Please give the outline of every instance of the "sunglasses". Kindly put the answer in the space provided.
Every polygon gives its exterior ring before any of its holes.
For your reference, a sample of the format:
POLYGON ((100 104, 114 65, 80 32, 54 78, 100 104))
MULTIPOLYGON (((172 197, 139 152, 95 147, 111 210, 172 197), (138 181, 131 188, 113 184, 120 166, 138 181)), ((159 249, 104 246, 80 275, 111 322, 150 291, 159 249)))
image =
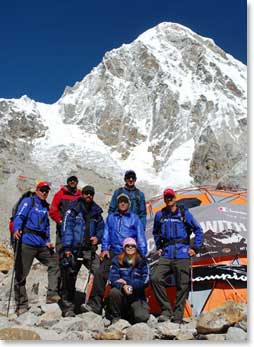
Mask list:
POLYGON ((124 203, 124 204, 128 204, 129 202, 126 200, 119 200, 119 204, 124 203))
POLYGON ((136 248, 136 246, 131 244, 128 244, 124 247, 129 248, 136 248))
POLYGON ((49 189, 45 188, 42 188, 38 190, 42 193, 44 193, 48 194, 49 193, 49 189))
POLYGON ((136 177, 131 175, 132 176, 126 176, 126 179, 131 179, 136 180, 136 177))
POLYGON ((89 195, 94 196, 94 193, 90 191, 84 191, 84 195, 89 195))
POLYGON ((166 195, 164 199, 167 200, 172 201, 175 197, 176 196, 168 195, 167 196, 166 195))

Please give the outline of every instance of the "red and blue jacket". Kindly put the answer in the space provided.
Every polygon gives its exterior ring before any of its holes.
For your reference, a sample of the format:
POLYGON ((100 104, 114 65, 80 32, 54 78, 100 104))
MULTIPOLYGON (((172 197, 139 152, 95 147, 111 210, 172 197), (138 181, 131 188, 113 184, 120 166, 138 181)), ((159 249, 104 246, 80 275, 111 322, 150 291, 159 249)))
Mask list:
POLYGON ((50 206, 49 214, 52 219, 57 223, 59 224, 62 220, 65 213, 68 209, 72 202, 76 200, 81 196, 81 192, 79 189, 75 192, 73 192, 67 188, 69 187, 67 186, 63 186, 54 196, 54 197, 50 206))

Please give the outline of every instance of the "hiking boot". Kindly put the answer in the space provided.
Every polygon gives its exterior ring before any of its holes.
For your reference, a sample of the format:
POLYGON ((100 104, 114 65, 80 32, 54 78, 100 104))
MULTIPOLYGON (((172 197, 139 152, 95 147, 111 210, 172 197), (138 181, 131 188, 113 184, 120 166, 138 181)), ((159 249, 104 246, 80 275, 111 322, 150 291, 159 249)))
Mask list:
POLYGON ((21 308, 16 308, 15 312, 17 316, 19 316, 23 314, 29 310, 29 308, 27 307, 19 307, 21 308))
POLYGON ((52 297, 47 298, 46 303, 46 304, 50 304, 57 303, 61 300, 61 297, 60 296, 56 294, 57 295, 53 295, 52 297))
POLYGON ((88 304, 82 304, 80 307, 81 312, 84 313, 89 312, 93 312, 99 315, 101 315, 101 312, 95 308, 91 306, 88 304))
POLYGON ((67 312, 63 312, 62 316, 63 314, 63 317, 75 317, 75 313, 72 311, 65 311, 67 312))

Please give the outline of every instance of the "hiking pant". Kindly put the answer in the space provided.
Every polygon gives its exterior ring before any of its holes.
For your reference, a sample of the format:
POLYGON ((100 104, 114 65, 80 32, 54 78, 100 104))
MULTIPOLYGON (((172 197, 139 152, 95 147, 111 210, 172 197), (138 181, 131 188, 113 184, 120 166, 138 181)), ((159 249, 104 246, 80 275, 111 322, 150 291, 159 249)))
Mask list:
POLYGON ((35 247, 22 243, 17 251, 18 252, 16 261, 15 272, 14 290, 15 294, 15 299, 17 308, 28 308, 28 299, 26 289, 26 279, 28 275, 32 265, 34 258, 40 261, 43 265, 47 266, 48 277, 48 281, 47 300, 53 296, 58 294, 58 280, 60 273, 56 254, 54 252, 53 255, 47 247, 35 247))
POLYGON ((100 263, 98 255, 95 253, 93 258, 90 251, 82 251, 83 260, 77 260, 77 257, 73 256, 72 259, 72 263, 68 266, 61 266, 62 286, 61 290, 62 302, 62 310, 64 313, 68 311, 74 312, 75 305, 74 300, 76 291, 75 287, 78 274, 81 267, 83 265, 94 274, 98 268, 100 263))
POLYGON ((58 255, 59 255, 60 252, 62 248, 61 235, 61 224, 56 224, 56 235, 55 248, 58 255))
POLYGON ((106 310, 106 316, 111 320, 118 318, 124 318, 130 321, 131 325, 132 324, 143 322, 146 322, 149 318, 149 307, 147 303, 144 298, 136 299, 134 301, 120 290, 116 288, 111 288, 109 296, 108 303, 106 310))
POLYGON ((162 312, 162 314, 172 318, 182 320, 183 316, 185 303, 188 296, 189 290, 189 284, 190 278, 189 274, 190 264, 190 259, 168 259, 160 256, 158 264, 152 274, 151 281, 157 301, 159 302, 162 312), (165 281, 165 277, 170 274, 173 274, 176 284, 176 298, 174 307, 173 311, 165 289, 166 286, 165 281))
POLYGON ((112 263, 112 260, 115 255, 116 254, 110 253, 110 258, 104 258, 103 262, 102 262, 97 270, 94 275, 93 286, 88 303, 92 308, 95 313, 100 314, 102 313, 103 301, 105 288, 109 275, 110 267, 112 263))

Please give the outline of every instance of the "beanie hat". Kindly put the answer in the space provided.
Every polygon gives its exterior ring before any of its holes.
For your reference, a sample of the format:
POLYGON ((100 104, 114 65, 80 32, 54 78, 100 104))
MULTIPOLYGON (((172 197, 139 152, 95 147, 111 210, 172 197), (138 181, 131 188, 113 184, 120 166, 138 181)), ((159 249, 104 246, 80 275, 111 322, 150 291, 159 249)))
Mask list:
POLYGON ((74 181, 78 183, 78 178, 75 176, 71 176, 67 178, 67 184, 72 181, 74 181))
POLYGON ((91 193, 93 195, 95 194, 95 190, 93 186, 87 185, 83 187, 82 190, 82 194, 91 193))
POLYGON ((131 204, 131 202, 128 195, 126 194, 122 194, 124 193, 120 194, 117 198, 117 203, 118 205, 120 201, 123 200, 127 201, 130 208, 131 204))
POLYGON ((128 245, 133 245, 137 247, 137 243, 136 243, 135 239, 134 239, 130 237, 128 238, 126 238, 123 243, 123 248, 127 247, 125 246, 128 245))
POLYGON ((175 197, 175 195, 176 195, 174 190, 170 188, 166 188, 163 193, 164 199, 166 196, 170 196, 175 197))
POLYGON ((50 190, 51 189, 49 183, 44 181, 40 182, 39 182, 36 187, 36 189, 45 188, 46 187, 50 190))
POLYGON ((132 177, 134 177, 135 181, 137 178, 135 171, 131 170, 127 170, 125 173, 124 178, 125 179, 132 177))

